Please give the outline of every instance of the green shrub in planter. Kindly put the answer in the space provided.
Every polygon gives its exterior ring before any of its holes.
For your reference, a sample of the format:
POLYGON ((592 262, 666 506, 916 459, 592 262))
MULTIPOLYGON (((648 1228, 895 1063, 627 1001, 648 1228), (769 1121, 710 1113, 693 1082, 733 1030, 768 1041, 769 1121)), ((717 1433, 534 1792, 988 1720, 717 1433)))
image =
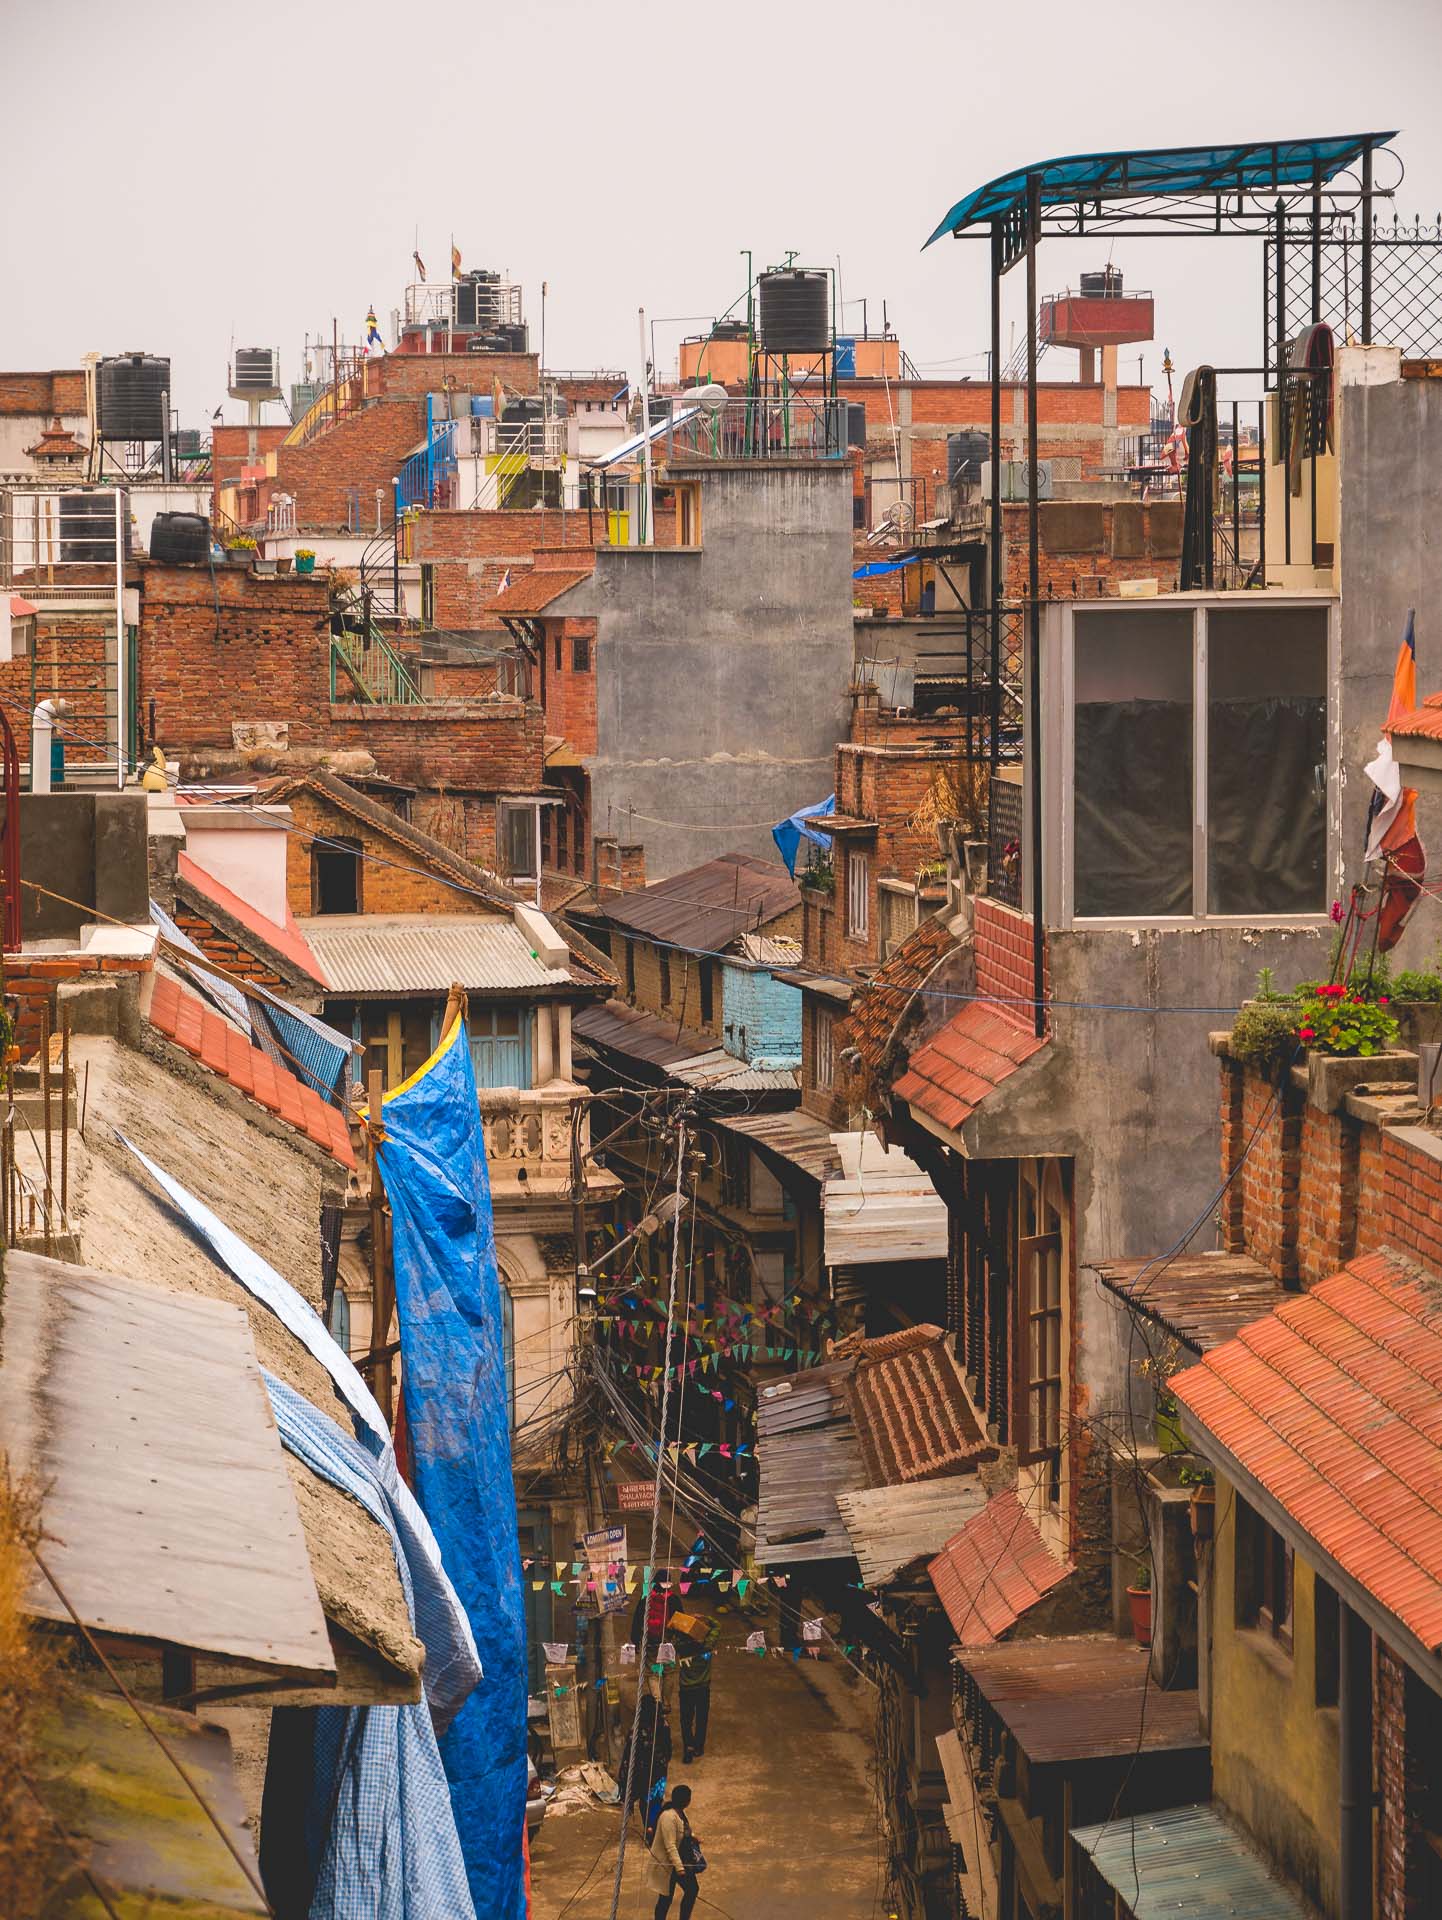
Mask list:
POLYGON ((1234 1058, 1251 1064, 1266 1073, 1288 1063, 1299 1052, 1297 1003, 1291 999, 1249 1002, 1239 1010, 1231 1033, 1230 1050, 1234 1058))

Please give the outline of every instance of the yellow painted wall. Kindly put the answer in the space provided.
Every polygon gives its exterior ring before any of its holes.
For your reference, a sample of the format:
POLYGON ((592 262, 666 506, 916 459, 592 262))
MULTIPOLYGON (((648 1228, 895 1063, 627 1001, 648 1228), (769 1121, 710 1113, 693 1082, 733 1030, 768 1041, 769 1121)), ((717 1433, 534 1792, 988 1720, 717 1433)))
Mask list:
POLYGON ((1330 1916, 1337 1914, 1339 1754, 1337 1709, 1315 1707, 1314 1572, 1299 1556, 1294 1563, 1293 1648, 1290 1656, 1262 1630, 1235 1625, 1237 1502, 1233 1488, 1218 1479, 1212 1577, 1212 1746, 1214 1794, 1231 1808, 1281 1868, 1330 1916))

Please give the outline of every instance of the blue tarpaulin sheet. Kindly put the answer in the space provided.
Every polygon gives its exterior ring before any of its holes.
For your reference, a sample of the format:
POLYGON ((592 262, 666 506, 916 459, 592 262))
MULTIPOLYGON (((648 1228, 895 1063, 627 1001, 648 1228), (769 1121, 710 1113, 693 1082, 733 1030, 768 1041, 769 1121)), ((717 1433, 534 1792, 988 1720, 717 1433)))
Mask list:
MULTIPOLYGON (((313 1791, 306 1824, 314 1883, 308 1920, 475 1920, 464 1863, 428 1699, 398 1707, 322 1707, 316 1715, 313 1791)), ((265 1383, 283 1446, 318 1474, 357 1501, 387 1531, 413 1626, 426 1648, 426 1672, 451 1669, 468 1658, 428 1555, 414 1537, 405 1507, 394 1498, 401 1483, 390 1450, 379 1462, 353 1437, 283 1382, 267 1373, 265 1383)))
POLYGON ((773 838, 789 871, 794 877, 796 860, 802 840, 829 849, 831 842, 830 836, 818 830, 810 823, 835 811, 835 794, 822 801, 801 809, 772 828, 773 838))
POLYGON ((404 1402, 415 1489, 469 1617, 485 1677, 450 1726, 440 1743, 473 1901, 486 1920, 524 1920, 523 1850, 526 1791, 526 1652, 521 1570, 511 1466, 510 1419, 503 1347, 503 1321, 482 1125, 466 1024, 458 1019, 425 1066, 384 1098, 379 1160, 393 1221, 393 1259, 400 1330, 404 1402))
POLYGON ((853 580, 862 580, 890 574, 903 569, 909 565, 919 564, 918 559, 880 561, 863 564, 860 568, 855 569, 852 576, 853 580))

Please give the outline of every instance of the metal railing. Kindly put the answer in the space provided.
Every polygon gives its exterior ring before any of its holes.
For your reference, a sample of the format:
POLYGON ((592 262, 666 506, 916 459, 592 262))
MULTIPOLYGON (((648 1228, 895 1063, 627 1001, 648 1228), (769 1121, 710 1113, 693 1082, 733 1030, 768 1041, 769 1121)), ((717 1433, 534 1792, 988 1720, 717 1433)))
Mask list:
POLYGON ((267 534, 277 536, 292 534, 297 531, 296 501, 293 496, 282 493, 272 496, 267 508, 265 528, 267 534))
POLYGON ((364 371, 367 359, 360 349, 352 349, 337 356, 337 375, 318 393, 310 406, 293 425, 282 444, 286 447, 305 446, 342 418, 360 410, 364 397, 364 371))
MULTIPOLYGON (((332 630, 330 657, 330 699, 333 705, 347 697, 341 682, 346 683, 352 696, 367 705, 417 706, 427 704, 406 665, 373 622, 358 630, 343 625, 339 631, 332 630)), ((346 618, 354 618, 354 600, 344 610, 346 618)))
POLYGON ((457 422, 453 420, 435 421, 432 397, 427 395, 427 437, 424 445, 404 462, 396 481, 396 508, 398 514, 414 507, 444 507, 454 505, 457 472, 456 433, 457 422))
POLYGON ((682 394, 668 397, 666 429, 652 444, 657 457, 665 461, 674 456, 732 461, 798 460, 842 460, 848 456, 848 406, 845 401, 814 398, 798 394, 730 399, 714 410, 698 408, 682 394))

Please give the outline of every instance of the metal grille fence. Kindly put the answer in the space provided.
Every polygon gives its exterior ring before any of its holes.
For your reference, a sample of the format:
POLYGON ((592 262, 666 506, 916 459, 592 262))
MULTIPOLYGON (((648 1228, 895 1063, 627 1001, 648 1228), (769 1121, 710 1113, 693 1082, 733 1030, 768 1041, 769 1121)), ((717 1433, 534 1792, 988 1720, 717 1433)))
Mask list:
MULTIPOLYGON (((1373 221, 1371 340, 1400 348, 1405 359, 1442 356, 1442 216, 1430 222, 1395 220, 1389 225, 1373 221)), ((1321 241, 1321 320, 1332 327, 1340 343, 1361 330, 1361 236, 1341 223, 1321 241)), ((1292 231, 1285 242, 1285 336, 1290 340, 1311 323, 1313 262, 1310 235, 1292 231)), ((1264 363, 1270 367, 1277 336, 1276 242, 1268 239, 1264 249, 1264 363)))

